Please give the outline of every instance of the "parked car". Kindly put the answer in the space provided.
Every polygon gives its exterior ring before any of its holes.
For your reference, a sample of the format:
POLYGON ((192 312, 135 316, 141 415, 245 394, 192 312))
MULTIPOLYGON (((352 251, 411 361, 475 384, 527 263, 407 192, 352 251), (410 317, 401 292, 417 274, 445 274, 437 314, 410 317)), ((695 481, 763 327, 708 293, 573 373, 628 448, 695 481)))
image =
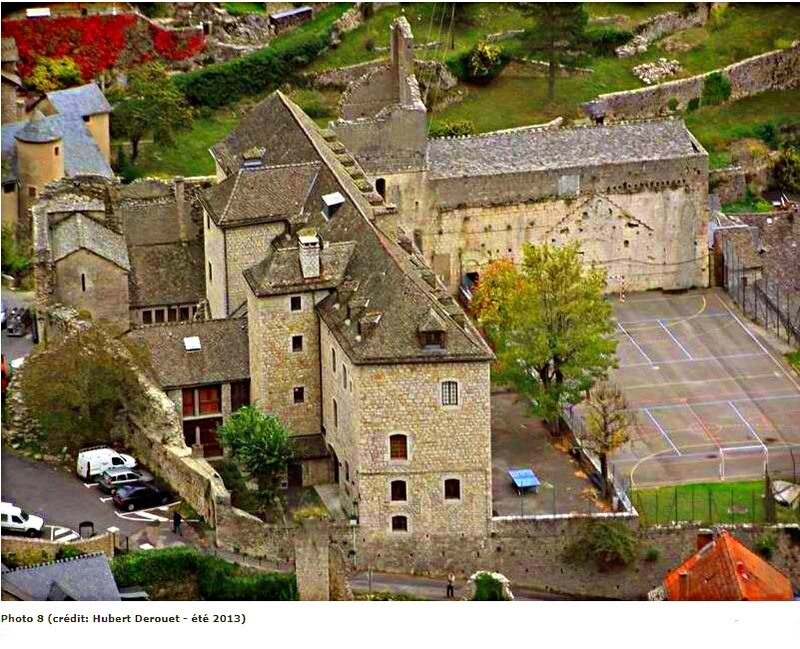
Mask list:
POLYGON ((11 503, 2 502, 0 505, 0 526, 4 534, 9 532, 23 534, 30 537, 37 537, 41 535, 44 524, 44 520, 40 516, 31 515, 11 503))
POLYGON ((26 335, 30 329, 32 320, 30 309, 26 307, 13 307, 7 317, 7 322, 6 329, 9 336, 21 337, 26 335))
POLYGON ((92 477, 102 475, 106 470, 117 467, 131 469, 135 468, 137 464, 136 460, 130 455, 119 453, 108 447, 98 446, 80 450, 78 454, 77 463, 77 471, 78 475, 89 481, 92 477))
POLYGON ((153 484, 143 484, 139 485, 128 485, 119 487, 114 494, 113 501, 117 508, 129 511, 145 507, 168 504, 173 498, 170 492, 153 484))
POLYGON ((107 470, 97 479, 98 485, 103 492, 113 494, 120 487, 127 485, 137 485, 152 482, 154 479, 153 475, 148 472, 141 469, 131 469, 124 467, 116 467, 107 470))

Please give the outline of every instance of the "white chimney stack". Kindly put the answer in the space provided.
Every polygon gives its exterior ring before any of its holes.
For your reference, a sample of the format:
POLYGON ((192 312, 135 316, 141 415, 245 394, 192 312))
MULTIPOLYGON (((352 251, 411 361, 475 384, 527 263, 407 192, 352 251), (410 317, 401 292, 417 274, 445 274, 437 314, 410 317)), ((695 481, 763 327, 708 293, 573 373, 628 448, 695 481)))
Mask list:
POLYGON ((299 256, 302 274, 304 279, 311 279, 320 277, 320 256, 321 244, 316 229, 310 228, 301 230, 298 234, 299 246, 299 256))

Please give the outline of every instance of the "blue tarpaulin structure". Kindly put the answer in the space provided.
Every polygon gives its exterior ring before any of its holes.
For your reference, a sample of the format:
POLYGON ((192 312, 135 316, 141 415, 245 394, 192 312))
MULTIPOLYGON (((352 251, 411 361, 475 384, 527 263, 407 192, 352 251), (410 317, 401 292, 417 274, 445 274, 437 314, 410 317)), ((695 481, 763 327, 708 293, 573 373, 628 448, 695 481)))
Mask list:
POLYGON ((520 493, 525 489, 530 489, 537 490, 540 485, 540 481, 532 469, 510 469, 508 472, 516 488, 520 493))

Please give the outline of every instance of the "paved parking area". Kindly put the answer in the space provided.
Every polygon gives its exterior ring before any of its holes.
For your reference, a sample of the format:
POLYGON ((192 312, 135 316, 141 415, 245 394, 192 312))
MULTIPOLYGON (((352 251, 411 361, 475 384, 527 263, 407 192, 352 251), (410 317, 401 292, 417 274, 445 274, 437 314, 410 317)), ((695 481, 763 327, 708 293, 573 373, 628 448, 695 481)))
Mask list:
POLYGON ((564 448, 555 444, 541 420, 530 415, 524 402, 516 393, 494 393, 491 398, 492 436, 492 505, 495 516, 513 516, 542 514, 591 513, 603 510, 604 504, 597 502, 597 492, 577 463, 569 455, 564 448), (537 493, 518 495, 508 474, 508 470, 513 468, 531 468, 538 476, 542 484, 537 493))
POLYGON ((636 486, 754 478, 763 476, 765 461, 777 473, 791 464, 793 454, 800 461, 800 384, 777 351, 728 303, 722 290, 710 289, 675 295, 647 293, 628 296, 624 303, 615 301, 619 367, 611 375, 623 389, 636 415, 636 426, 630 443, 613 457, 617 476, 628 476, 636 486))

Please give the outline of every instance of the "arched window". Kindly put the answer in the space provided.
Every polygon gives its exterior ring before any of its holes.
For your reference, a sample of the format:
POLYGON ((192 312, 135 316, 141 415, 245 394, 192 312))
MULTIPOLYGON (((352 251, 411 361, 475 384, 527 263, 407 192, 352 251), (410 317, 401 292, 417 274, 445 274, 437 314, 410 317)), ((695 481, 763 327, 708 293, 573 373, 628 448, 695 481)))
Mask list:
POLYGON ((378 194, 385 200, 386 196, 386 182, 384 178, 378 178, 375 184, 375 188, 378 194))
POLYGON ((82 292, 86 292, 86 278, 84 273, 81 273, 81 284, 82 292))
POLYGON ((404 460, 408 459, 408 449, 407 436, 404 434, 394 434, 389 437, 390 449, 390 459, 395 460, 404 460))
POLYGON ((407 486, 405 480, 393 480, 391 483, 391 501, 395 502, 398 501, 407 501, 407 486))

